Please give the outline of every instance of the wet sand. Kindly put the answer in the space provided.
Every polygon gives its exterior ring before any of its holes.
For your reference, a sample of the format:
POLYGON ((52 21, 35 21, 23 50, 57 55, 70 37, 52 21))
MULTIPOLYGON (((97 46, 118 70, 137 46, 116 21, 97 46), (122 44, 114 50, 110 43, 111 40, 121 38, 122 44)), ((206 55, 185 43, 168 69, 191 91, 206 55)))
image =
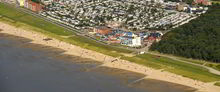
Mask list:
POLYGON ((143 74, 122 70, 116 68, 112 68, 101 66, 103 63, 99 62, 86 58, 68 55, 62 55, 63 51, 64 50, 60 49, 31 43, 30 44, 31 40, 6 34, 0 33, 0 82, 0 92, 194 92, 196 89, 177 84, 170 83, 162 81, 150 80, 144 80, 136 82, 135 81, 146 76, 143 74), (154 85, 157 89, 148 85, 154 85), (189 88, 191 90, 185 90, 189 88))
MULTIPOLYGON (((54 39, 49 41, 45 41, 42 39, 48 38, 48 37, 42 34, 29 30, 29 31, 11 26, 0 22, 0 28, 2 28, 4 30, 0 32, 2 33, 9 34, 11 35, 28 38, 28 39, 33 40, 30 43, 41 45, 43 45, 42 48, 51 48, 58 48, 61 50, 57 50, 59 51, 52 53, 50 53, 48 54, 55 55, 62 53, 64 58, 66 57, 66 55, 72 55, 75 57, 80 57, 88 59, 92 59, 92 61, 98 61, 103 64, 100 65, 103 66, 109 67, 126 70, 142 74, 148 77, 143 78, 145 79, 149 79, 147 78, 173 83, 187 86, 192 87, 196 89, 198 89, 198 91, 209 92, 218 92, 220 89, 220 87, 215 86, 208 83, 203 83, 205 82, 198 81, 184 77, 171 73, 167 72, 163 72, 159 70, 157 70, 144 66, 133 63, 128 61, 122 60, 120 60, 116 62, 110 62, 116 58, 110 56, 106 56, 106 55, 89 50, 81 48, 77 46, 60 41, 56 39, 54 39)), ((71 58, 71 56, 69 56, 67 57, 71 58)), ((59 57, 60 57, 60 55, 56 56, 59 57)), ((25 44, 24 47, 26 46, 25 44)), ((34 46, 29 46, 32 47, 34 46)))

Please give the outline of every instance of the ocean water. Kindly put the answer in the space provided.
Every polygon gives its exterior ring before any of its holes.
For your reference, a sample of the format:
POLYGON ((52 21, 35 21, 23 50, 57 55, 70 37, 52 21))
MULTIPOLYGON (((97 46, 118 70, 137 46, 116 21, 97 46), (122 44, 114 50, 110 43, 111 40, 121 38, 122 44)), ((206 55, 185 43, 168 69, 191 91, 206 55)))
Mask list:
POLYGON ((146 80, 135 81, 144 77, 144 75, 128 71, 123 70, 104 67, 99 66, 103 64, 89 59, 73 56, 67 55, 63 55, 63 50, 51 47, 28 43, 32 41, 31 40, 0 33, 0 92, 192 92, 196 91, 196 89, 176 84, 155 80, 150 79, 146 80))

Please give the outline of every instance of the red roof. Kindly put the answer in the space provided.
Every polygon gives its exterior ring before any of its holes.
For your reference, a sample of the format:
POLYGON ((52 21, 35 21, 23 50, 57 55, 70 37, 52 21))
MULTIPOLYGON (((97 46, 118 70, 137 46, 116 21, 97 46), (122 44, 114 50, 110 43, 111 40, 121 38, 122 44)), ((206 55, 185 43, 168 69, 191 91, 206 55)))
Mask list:
POLYGON ((156 40, 156 38, 152 36, 148 37, 149 42, 150 41, 152 41, 156 40))
POLYGON ((112 29, 108 28, 98 28, 96 31, 96 32, 101 34, 102 35, 106 35, 112 32, 112 29))

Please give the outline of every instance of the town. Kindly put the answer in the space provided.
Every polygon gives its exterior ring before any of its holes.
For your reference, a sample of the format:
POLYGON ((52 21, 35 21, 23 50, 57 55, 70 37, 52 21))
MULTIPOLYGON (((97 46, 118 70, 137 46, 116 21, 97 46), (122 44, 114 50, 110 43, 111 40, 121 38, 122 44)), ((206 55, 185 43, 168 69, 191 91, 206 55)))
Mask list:
POLYGON ((105 42, 109 44, 119 44, 128 47, 142 48, 147 46, 148 48, 154 41, 160 41, 162 35, 169 31, 170 29, 175 28, 186 23, 195 18, 206 12, 208 9, 206 5, 210 5, 210 3, 205 0, 201 1, 197 0, 193 3, 200 3, 204 4, 205 6, 194 6, 181 2, 165 2, 162 0, 0 0, 3 2, 14 3, 20 6, 31 10, 47 18, 55 21, 59 21, 61 23, 81 31, 85 34, 92 36, 96 39, 105 42))

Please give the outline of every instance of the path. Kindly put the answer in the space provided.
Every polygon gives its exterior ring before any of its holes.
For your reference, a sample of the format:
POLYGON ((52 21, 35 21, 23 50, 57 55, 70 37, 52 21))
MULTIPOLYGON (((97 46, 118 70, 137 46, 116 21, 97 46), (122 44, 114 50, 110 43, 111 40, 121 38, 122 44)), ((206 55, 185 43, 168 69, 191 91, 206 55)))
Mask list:
POLYGON ((147 52, 146 53, 154 55, 166 57, 174 60, 186 63, 197 66, 205 68, 209 70, 209 72, 214 73, 212 74, 220 75, 220 71, 214 69, 207 66, 194 63, 182 60, 181 60, 176 57, 162 54, 155 53, 147 52))

